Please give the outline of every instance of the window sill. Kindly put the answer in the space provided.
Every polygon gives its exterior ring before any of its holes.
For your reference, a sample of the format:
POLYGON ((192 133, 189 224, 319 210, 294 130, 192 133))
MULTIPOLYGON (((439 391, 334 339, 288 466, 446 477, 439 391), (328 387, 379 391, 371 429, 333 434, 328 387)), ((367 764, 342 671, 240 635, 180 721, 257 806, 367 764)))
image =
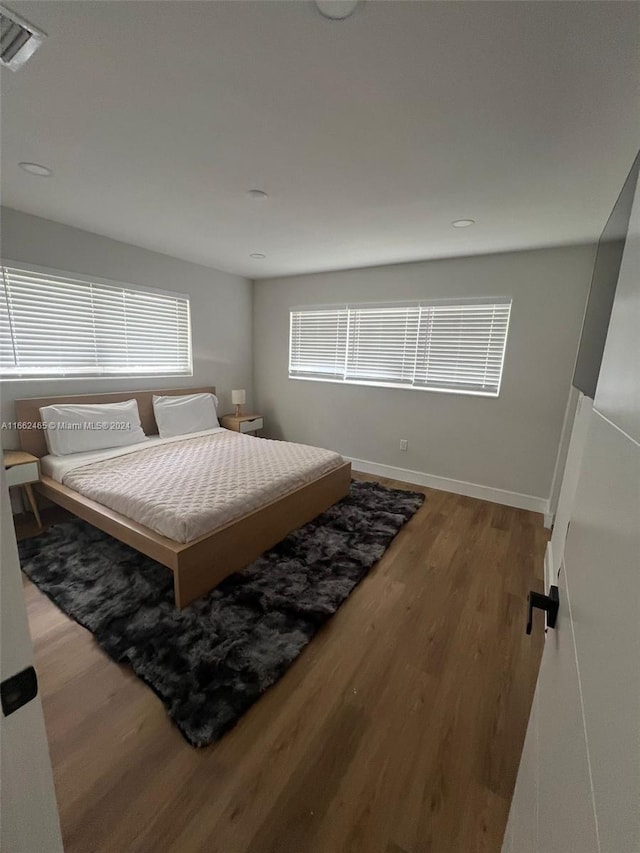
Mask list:
POLYGON ((418 391, 460 395, 465 396, 477 396, 492 399, 497 399, 500 392, 480 391, 419 386, 397 383, 390 383, 370 381, 354 380, 345 380, 299 376, 294 376, 288 375, 289 380, 325 383, 343 386, 356 386, 371 387, 387 389, 399 389, 409 391, 418 391))
POLYGON ((146 379, 150 380, 161 379, 189 378, 193 377, 193 371, 187 373, 183 372, 177 373, 165 373, 105 374, 95 375, 91 374, 81 375, 76 375, 62 374, 54 376, 40 376, 36 375, 28 376, 0 376, 0 383, 17 382, 25 383, 38 382, 54 382, 59 381, 70 382, 87 380, 96 381, 111 381, 135 379, 146 379))

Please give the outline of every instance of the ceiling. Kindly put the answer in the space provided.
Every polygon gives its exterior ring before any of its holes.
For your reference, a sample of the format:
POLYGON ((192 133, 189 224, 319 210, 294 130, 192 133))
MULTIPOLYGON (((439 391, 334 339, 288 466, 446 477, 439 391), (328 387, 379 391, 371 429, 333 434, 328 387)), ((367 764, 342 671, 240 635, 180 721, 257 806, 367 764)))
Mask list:
POLYGON ((7 0, 10 7, 49 34, 43 45, 21 71, 2 73, 2 201, 5 205, 154 250, 245 275, 251 278, 593 241, 597 239, 640 144, 639 4, 634 2, 363 2, 346 22, 326 21, 307 0, 139 2, 22 2, 7 0), (18 169, 19 161, 35 161, 53 169, 54 177, 37 178, 18 169), (472 228, 451 228, 452 219, 474 218, 472 228), (247 197, 251 187, 269 193, 263 201, 247 197))

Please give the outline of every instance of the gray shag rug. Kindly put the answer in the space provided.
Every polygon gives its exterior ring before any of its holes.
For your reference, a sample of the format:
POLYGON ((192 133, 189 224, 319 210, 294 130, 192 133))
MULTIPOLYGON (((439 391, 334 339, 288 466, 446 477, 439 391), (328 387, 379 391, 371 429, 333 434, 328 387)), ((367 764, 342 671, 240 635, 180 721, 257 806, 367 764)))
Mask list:
POLYGON ((201 748, 218 739, 283 674, 327 619, 332 616, 387 548, 400 529, 423 504, 424 494, 386 488, 376 483, 352 481, 350 496, 289 536, 242 571, 229 577, 210 593, 179 612, 174 606, 172 572, 79 519, 55 525, 39 536, 22 541, 19 546, 22 570, 60 609, 93 633, 100 646, 118 663, 128 664, 155 692, 188 742, 201 748))

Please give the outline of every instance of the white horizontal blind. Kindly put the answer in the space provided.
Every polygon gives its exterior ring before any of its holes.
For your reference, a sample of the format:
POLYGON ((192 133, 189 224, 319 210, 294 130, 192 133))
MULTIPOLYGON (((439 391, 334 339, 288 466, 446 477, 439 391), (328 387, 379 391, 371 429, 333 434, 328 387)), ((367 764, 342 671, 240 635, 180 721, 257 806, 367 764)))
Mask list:
POLYGON ((499 391, 510 313, 510 303, 503 303, 435 305, 421 307, 421 324, 424 328, 419 345, 414 381, 414 385, 435 389, 440 388, 454 390, 478 392, 497 395, 499 391))
POLYGON ((412 385, 415 369, 416 349, 418 344, 419 310, 414 306, 389 306, 354 309, 348 309, 349 324, 348 322, 349 340, 345 372, 345 379, 355 381, 359 380, 412 385))
POLYGON ((6 378, 31 377, 82 376, 190 375, 192 371, 189 299, 180 295, 143 290, 112 284, 3 266, 0 294, 0 374, 6 378))
POLYGON ((342 379, 344 375, 347 331, 347 311, 345 307, 338 307, 309 311, 291 311, 290 316, 290 374, 318 378, 342 379))
POLYGON ((376 305, 347 305, 295 310, 291 311, 289 377, 294 378, 323 379, 359 384, 377 384, 498 396, 500 387, 511 306, 510 299, 449 303, 392 303, 376 305))

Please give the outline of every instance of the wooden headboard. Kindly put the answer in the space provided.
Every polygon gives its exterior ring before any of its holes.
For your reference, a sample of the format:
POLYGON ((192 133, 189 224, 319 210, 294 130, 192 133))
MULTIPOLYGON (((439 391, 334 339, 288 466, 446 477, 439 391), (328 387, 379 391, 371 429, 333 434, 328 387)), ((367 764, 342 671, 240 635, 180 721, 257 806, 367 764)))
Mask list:
POLYGON ((38 426, 41 420, 39 409, 49 405, 72 404, 90 404, 122 402, 133 399, 137 400, 142 427, 146 435, 157 435, 158 430, 154 415, 152 400, 153 395, 179 396, 197 393, 215 393, 215 386, 204 387, 134 391, 127 391, 103 394, 94 394, 45 397, 15 400, 16 421, 23 424, 23 428, 18 429, 19 440, 21 449, 39 458, 48 453, 44 430, 38 426))

